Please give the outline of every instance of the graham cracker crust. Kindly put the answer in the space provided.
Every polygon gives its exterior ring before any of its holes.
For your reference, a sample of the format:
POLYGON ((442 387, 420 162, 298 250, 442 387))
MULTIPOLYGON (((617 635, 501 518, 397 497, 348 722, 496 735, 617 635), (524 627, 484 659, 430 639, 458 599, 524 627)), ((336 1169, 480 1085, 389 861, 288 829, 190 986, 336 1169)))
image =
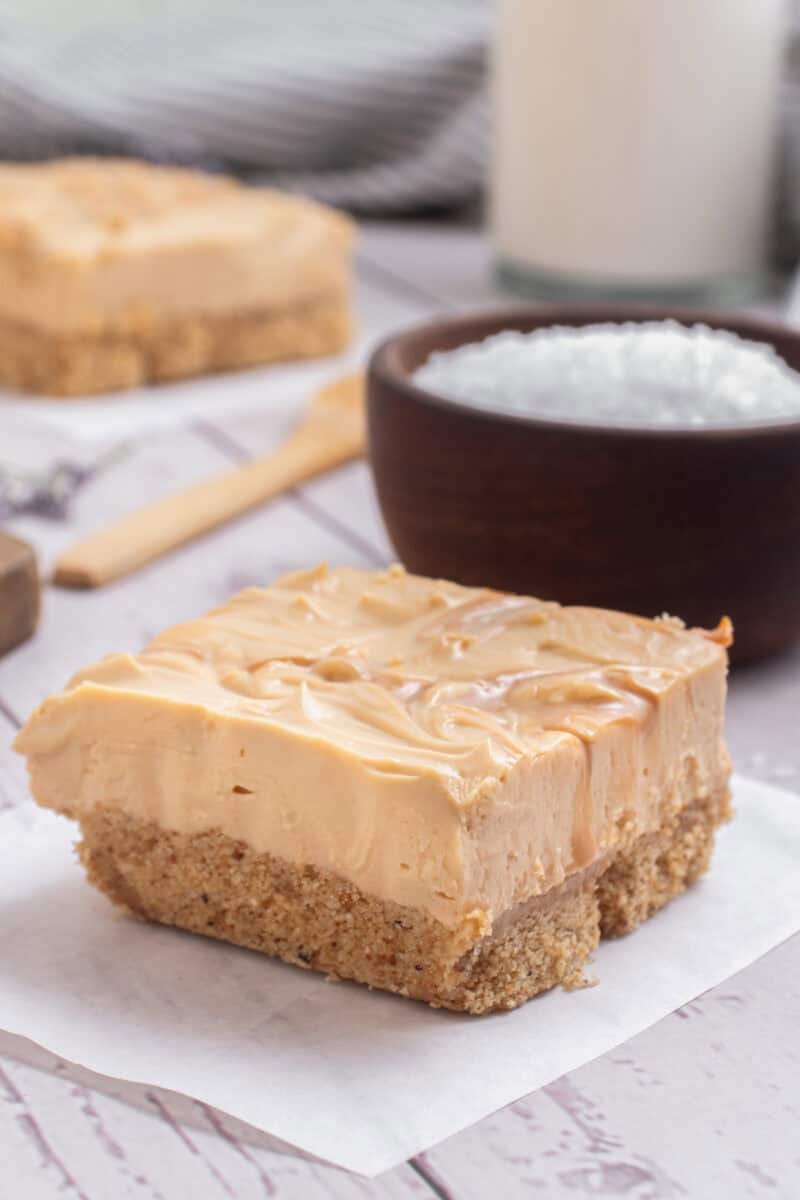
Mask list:
POLYGON ((296 866, 268 854, 259 854, 216 830, 190 836, 161 829, 108 806, 99 806, 81 818, 83 838, 78 850, 90 881, 115 903, 143 917, 267 953, 290 963, 425 1001, 431 1005, 476 1014, 513 1008, 554 985, 581 986, 582 968, 600 938, 628 933, 696 880, 709 866, 715 828, 730 816, 728 792, 696 800, 680 812, 666 817, 659 831, 639 837, 630 848, 570 878, 559 887, 505 915, 488 936, 476 918, 451 931, 427 913, 373 897, 331 873, 312 866, 296 866))
POLYGON ((54 334, 12 321, 0 320, 0 383, 26 392, 71 396, 126 389, 145 384, 299 358, 317 357, 337 353, 348 344, 353 329, 347 296, 341 292, 293 308, 249 310, 231 314, 197 314, 170 321, 152 321, 143 316, 122 326, 112 324, 96 333, 76 334, 54 334))

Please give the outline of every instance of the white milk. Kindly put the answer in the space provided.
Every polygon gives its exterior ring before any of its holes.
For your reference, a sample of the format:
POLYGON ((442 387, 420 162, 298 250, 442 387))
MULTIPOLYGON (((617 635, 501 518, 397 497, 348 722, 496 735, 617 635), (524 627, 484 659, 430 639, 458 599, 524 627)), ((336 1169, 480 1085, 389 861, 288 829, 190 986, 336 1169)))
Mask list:
POLYGON ((784 0, 500 0, 493 68, 494 146, 491 186, 494 248, 501 267, 590 287, 698 289, 757 274, 764 264, 775 139, 777 91, 784 29, 784 0))

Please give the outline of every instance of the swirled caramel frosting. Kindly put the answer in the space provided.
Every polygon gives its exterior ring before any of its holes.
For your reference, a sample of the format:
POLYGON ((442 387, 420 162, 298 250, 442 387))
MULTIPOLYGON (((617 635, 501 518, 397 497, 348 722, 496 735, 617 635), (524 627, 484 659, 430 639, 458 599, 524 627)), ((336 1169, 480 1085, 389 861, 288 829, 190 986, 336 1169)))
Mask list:
POLYGON ((117 654, 77 674, 66 690, 46 700, 18 736, 16 747, 28 757, 33 790, 39 803, 77 817, 96 803, 110 804, 174 830, 191 833, 213 828, 286 860, 323 866, 379 898, 423 908, 451 928, 468 921, 488 930, 494 919, 659 825, 665 814, 724 787, 730 769, 722 733, 729 623, 712 633, 686 629, 674 618, 647 620, 611 611, 574 607, 414 576, 395 566, 380 572, 322 567, 239 593, 223 608, 164 632, 139 654, 117 654))

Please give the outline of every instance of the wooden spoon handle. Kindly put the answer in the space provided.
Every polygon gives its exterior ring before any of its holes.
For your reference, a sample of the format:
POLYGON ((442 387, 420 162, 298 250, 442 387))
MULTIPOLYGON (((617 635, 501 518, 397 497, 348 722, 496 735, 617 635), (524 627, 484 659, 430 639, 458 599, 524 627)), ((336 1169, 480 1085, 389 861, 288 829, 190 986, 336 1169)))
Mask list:
POLYGON ((197 484, 182 492, 151 503, 84 539, 65 552, 56 563, 53 578, 55 583, 74 588, 96 587, 123 576, 168 551, 208 531, 306 479, 364 453, 359 437, 341 436, 332 430, 309 425, 295 433, 275 452, 197 484))

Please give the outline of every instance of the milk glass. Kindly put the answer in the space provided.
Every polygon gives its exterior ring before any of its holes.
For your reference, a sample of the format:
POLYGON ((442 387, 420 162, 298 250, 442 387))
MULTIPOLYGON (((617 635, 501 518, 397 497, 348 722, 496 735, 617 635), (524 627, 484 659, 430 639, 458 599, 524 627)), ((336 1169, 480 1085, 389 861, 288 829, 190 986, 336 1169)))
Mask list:
POLYGON ((777 96, 786 18, 783 0, 498 0, 492 75, 493 107, 493 154, 490 179, 492 236, 499 272, 512 283, 537 292, 704 298, 755 288, 765 271, 776 134, 777 96))

